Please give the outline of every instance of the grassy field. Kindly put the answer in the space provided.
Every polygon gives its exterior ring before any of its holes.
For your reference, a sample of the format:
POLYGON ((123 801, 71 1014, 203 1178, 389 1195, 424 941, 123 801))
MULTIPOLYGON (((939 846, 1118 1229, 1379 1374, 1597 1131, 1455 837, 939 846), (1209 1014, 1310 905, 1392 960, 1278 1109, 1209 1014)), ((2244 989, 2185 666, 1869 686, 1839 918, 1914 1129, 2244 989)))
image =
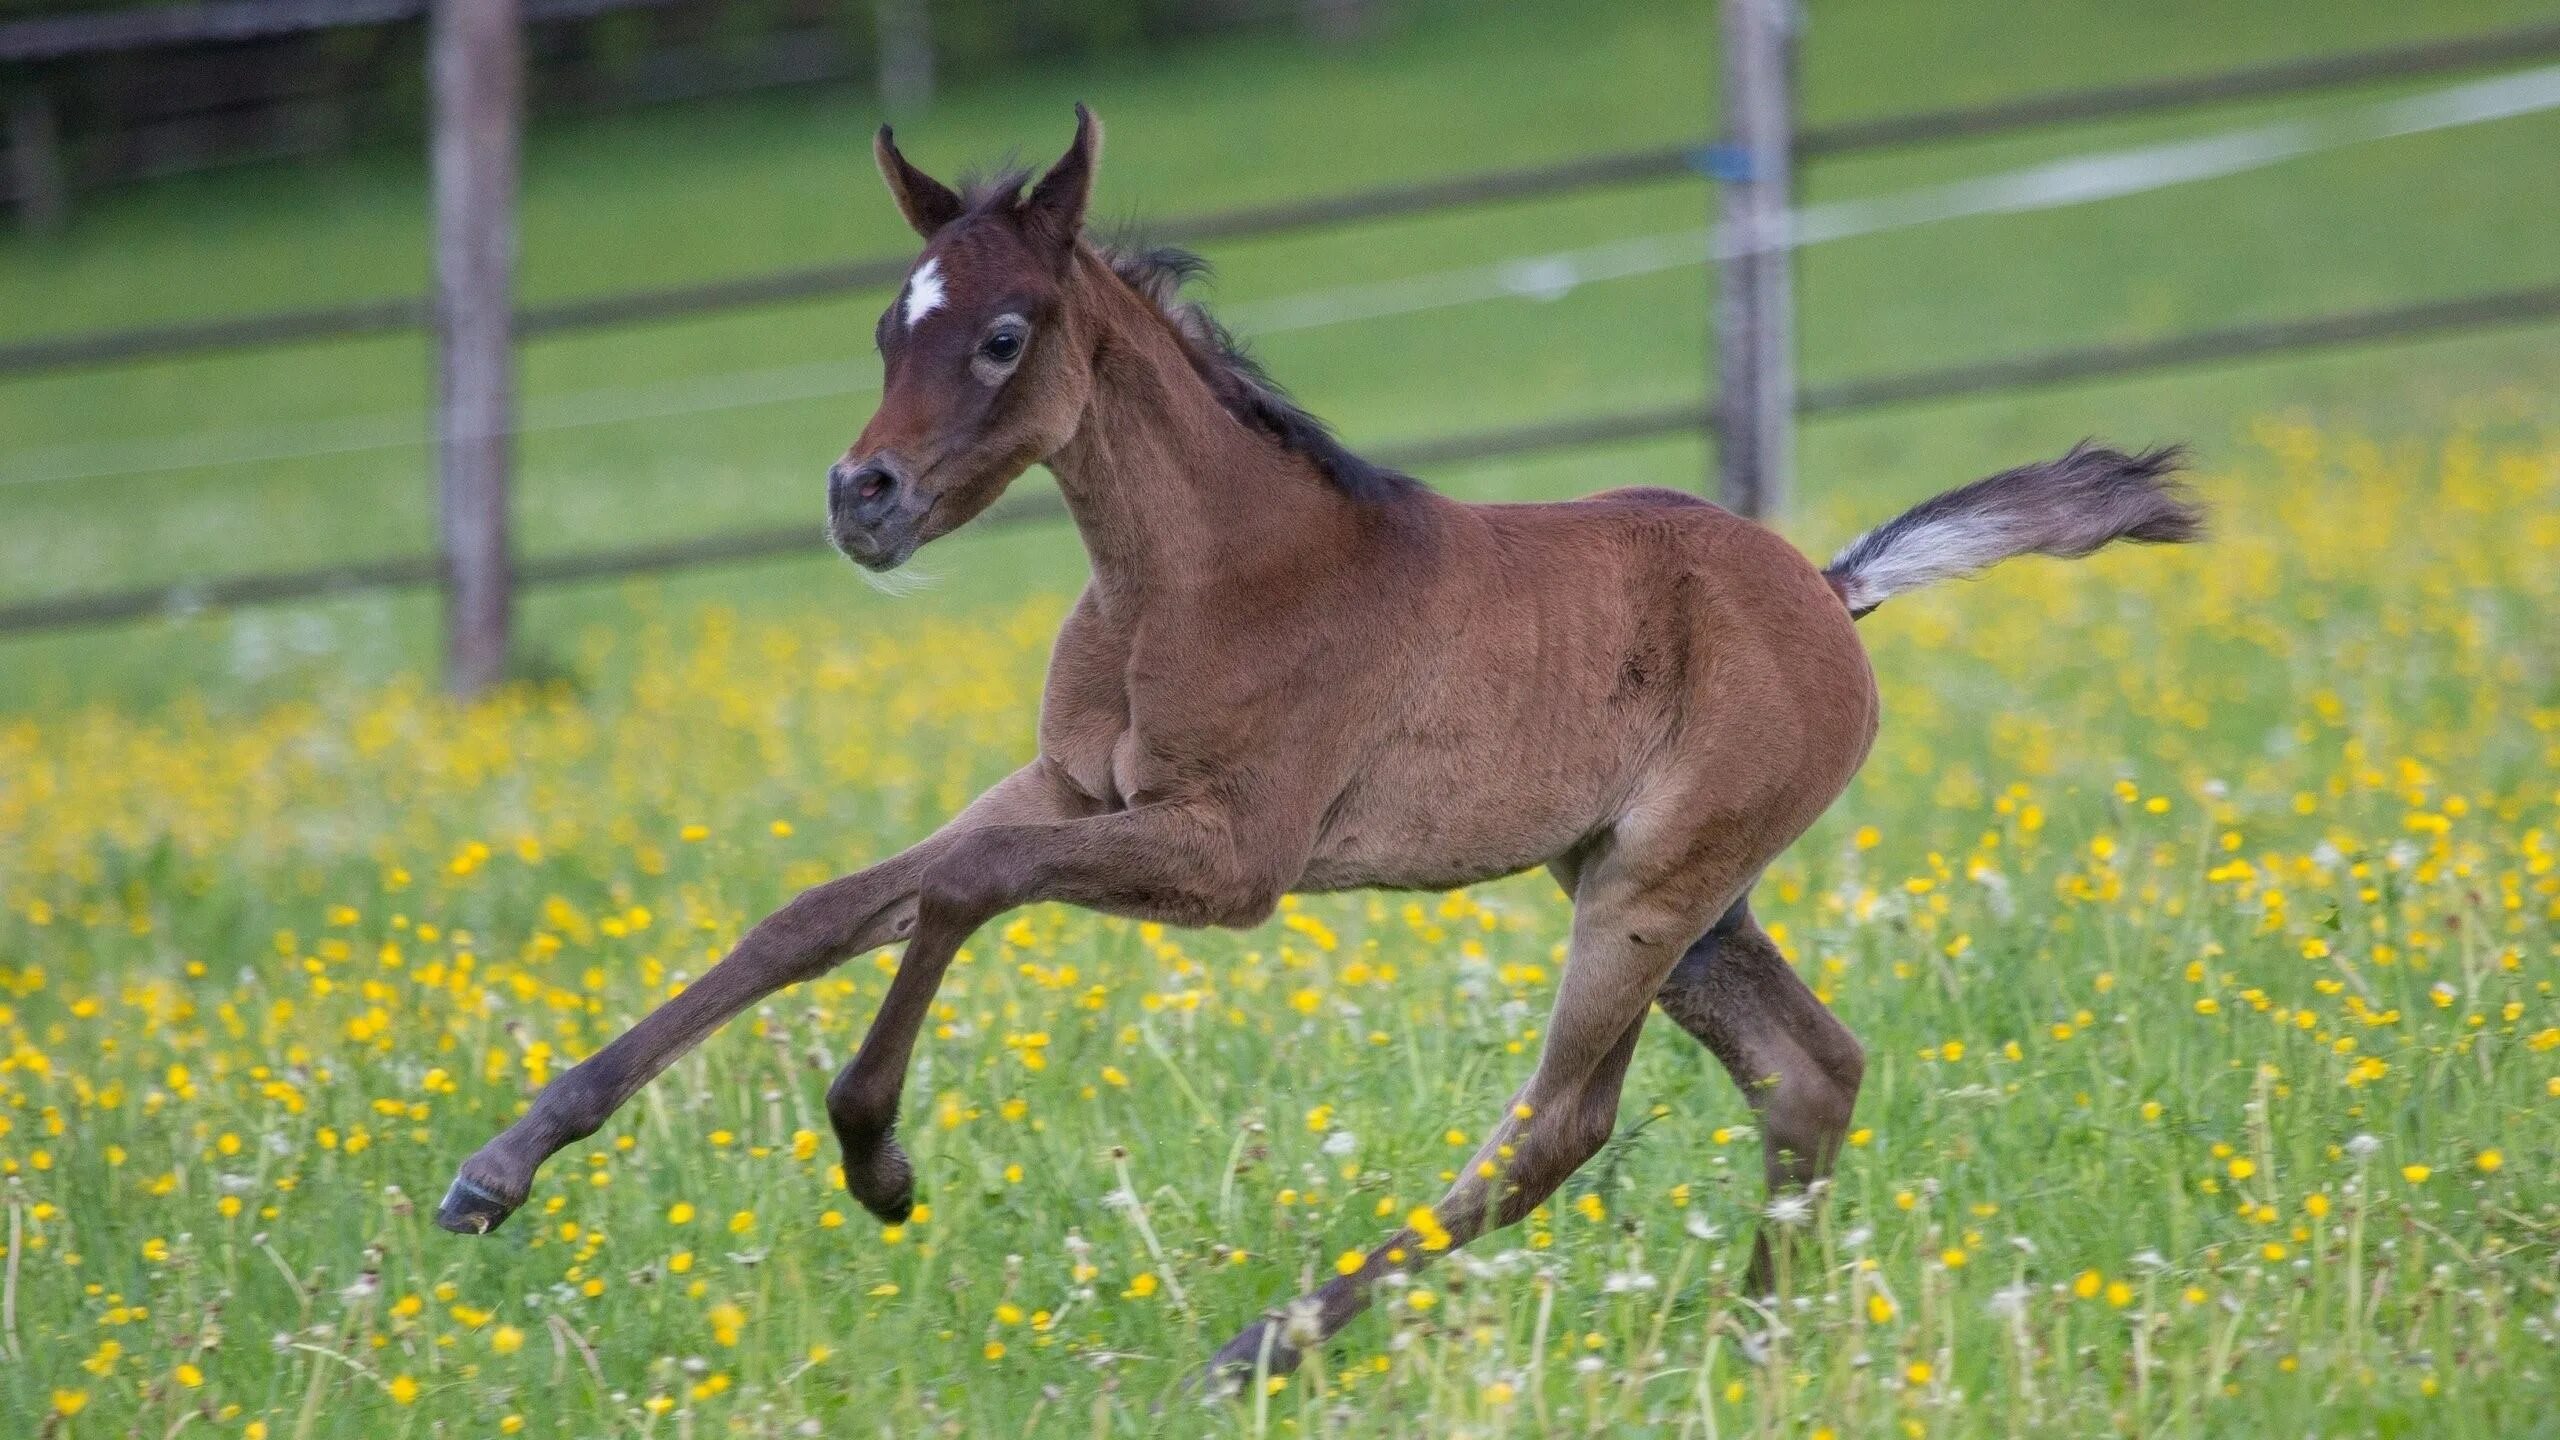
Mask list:
MULTIPOLYGON (((1567 911, 1543 878, 1446 895, 1311 898, 1248 934, 1167 932, 1044 907, 991 926, 956 967, 908 1094, 925 1210, 884 1233, 842 1195, 819 1101, 896 963, 869 955, 724 1032, 547 1172, 526 1212, 485 1242, 446 1237, 427 1218, 452 1169, 539 1086, 683 984, 793 889, 894 851, 1028 754, 1041 661, 1083 567, 1062 527, 954 537, 923 557, 936 586, 892 599, 817 557, 532 596, 522 685, 467 709, 434 693, 432 599, 399 594, 0 644, 0 1436, 455 1436, 2560 1434, 2560 455, 2550 326, 1835 419, 1807 426, 1791 533, 1818 550, 1929 492, 2093 434, 2197 442, 2220 526, 2210 546, 2015 567, 1869 619, 1887 726, 1860 783, 1762 886, 1760 912, 1871 1054, 1858 1134, 1770 1309, 1737 1293, 1761 1199, 1750 1112, 1706 1055, 1668 1024, 1642 1044, 1615 1143, 1549 1207, 1401 1289, 1300 1376, 1229 1409, 1194 1410, 1174 1388, 1227 1335, 1435 1196, 1527 1067, 1560 970, 1567 911)), ((2550 280, 2560 115, 2356 146, 2126 201, 1913 229, 1809 251, 1801 268, 1806 372, 1822 379, 2550 280)), ((1157 62, 965 83, 906 139, 936 169, 1063 144, 1067 101, 1090 98, 1111 126, 1104 208, 1157 215, 1692 135, 1707 117, 1704 6, 1642 0, 1597 7, 1431 7, 1377 45, 1335 53, 1236 39, 1157 62)), ((417 551, 429 537, 418 345, 386 340, 0 384, 0 599, 417 551)), ((821 471, 867 414, 869 297, 531 345, 520 530, 539 554, 816 519, 821 471)), ((904 243, 869 171, 860 103, 811 93, 552 128, 528 164, 527 289, 548 298, 869 254, 904 243)), ((0 333, 16 336, 413 290, 422 271, 417 164, 391 152, 101 196, 58 245, 0 240, 0 333)), ((1678 273, 1267 339, 1271 367, 1355 439, 1398 439, 1694 395, 1704 383, 1705 283, 1678 273)), ((2532 17, 2528 3, 2206 6, 1819 6, 1807 56, 1808 109, 1826 120, 2477 29, 2532 17)), ((1219 249, 1226 307, 1699 224, 1701 193, 1680 185, 1219 249)), ((2387 90, 1858 160, 1810 176, 1817 203, 2369 102, 2387 90)), ((1481 498, 1698 480, 1702 445, 1668 440, 1431 476, 1481 498)))
POLYGON ((1544 1211, 1400 1290, 1308 1372, 1233 1409, 1195 1412, 1172 1389, 1227 1333, 1435 1194, 1527 1065, 1561 964, 1565 908, 1542 879, 1454 895, 1309 899, 1254 933, 1190 935, 1041 907, 982 933, 948 983, 909 1098, 926 1208, 884 1233, 841 1195, 817 1097, 886 984, 887 952, 775 1000, 665 1076, 609 1130, 555 1161, 519 1219, 486 1242, 446 1237, 426 1217, 451 1168, 540 1083, 686 981, 789 890, 913 838, 1022 755, 1056 596, 895 627, 805 612, 785 623, 690 607, 587 633, 575 657, 588 689, 529 688, 459 711, 414 684, 334 687, 269 709, 31 714, 0 728, 0 1121, 14 1284, 0 1430, 58 1435, 807 1434, 2529 1434, 2549 1428, 2560 1217, 2560 644, 2560 432, 2390 445, 2270 423, 2250 458, 2205 475, 2223 530, 2209 548, 2033 566, 1889 608, 1869 622, 1889 723, 1862 782, 1762 886, 1763 914, 1872 1056, 1856 1137, 1772 1313, 1735 1293, 1761 1196, 1748 1110, 1700 1049, 1666 1025, 1643 1044, 1615 1144, 1544 1211))
MULTIPOLYGON (((1803 262, 1804 368, 1816 380, 2546 281, 2560 266, 2547 156, 2560 146, 2560 114, 2338 149, 2249 174, 2041 214, 1955 221, 1817 248, 1803 262)), ((1069 99, 1093 99, 1110 125, 1101 210, 1141 218, 1695 135, 1711 112, 1701 6, 1637 0, 1600 7, 1431 8, 1377 46, 1324 54, 1254 38, 1201 47, 1168 62, 966 83, 907 135, 920 161, 944 170, 1062 145, 1069 99)), ((404 339, 268 351, 0 384, 0 599, 421 552, 431 538, 420 344, 404 339)), ((873 296, 541 342, 527 350, 528 436, 516 510, 525 549, 553 553, 815 520, 819 473, 867 413, 873 296)), ((868 167, 864 104, 822 91, 563 127, 539 134, 527 167, 526 290, 549 298, 878 253, 907 245, 868 167)), ((14 335, 413 291, 423 271, 418 165, 402 150, 326 167, 269 169, 101 197, 61 245, 0 241, 0 327, 14 335)), ((2501 385, 2546 393, 2558 383, 2549 326, 2458 341, 2219 369, 1816 425, 1806 439, 1807 539, 1838 510, 1859 515, 2090 433, 2237 448, 2255 415, 2306 414, 2378 433, 2433 433, 2501 385)), ((1355 440, 1394 440, 1693 396, 1704 389, 1707 283, 1695 272, 1586 285, 1557 301, 1513 300, 1269 336, 1259 347, 1274 370, 1355 440)), ((2285 6, 1825 8, 1807 47, 1807 110, 1827 120, 2482 29, 2532 16, 2537 6, 2479 1, 2418 11, 2357 0, 2306 17, 2285 6)), ((1218 248, 1220 303, 1241 313, 1280 297, 1697 225, 1707 202, 1697 186, 1671 185, 1218 248)), ((301 649, 367 657, 377 679, 427 654, 423 608, 397 601, 302 612, 282 622, 328 639, 261 648, 224 624, 126 630, 115 647, 6 646, 0 703, 260 680, 301 649)), ((1866 158, 1812 171, 1809 200, 1870 196, 2056 157, 2364 105, 2388 89, 1866 158)), ((1690 444, 1475 466, 1431 477, 1464 494, 1558 494, 1629 482, 1694 483, 1704 460, 1690 444)), ((724 578, 711 593, 870 603, 841 573, 758 570, 724 578)), ((582 620, 627 602, 546 604, 535 643, 564 645, 582 620)), ((1077 555, 1056 534, 1027 553, 1044 591, 1072 585, 1077 555)), ((973 540, 936 563, 1018 574, 1020 557, 964 558, 973 540)), ((286 665, 281 694, 314 677, 310 665, 286 665)))

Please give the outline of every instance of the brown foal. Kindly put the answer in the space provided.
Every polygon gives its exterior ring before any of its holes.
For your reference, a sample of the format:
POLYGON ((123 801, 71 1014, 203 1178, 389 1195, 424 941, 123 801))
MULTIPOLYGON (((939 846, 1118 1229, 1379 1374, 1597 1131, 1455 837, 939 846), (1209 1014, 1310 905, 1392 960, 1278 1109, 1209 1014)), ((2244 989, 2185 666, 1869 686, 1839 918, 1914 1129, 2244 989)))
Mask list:
MULTIPOLYGON (((1825 571, 1763 527, 1679 492, 1631 488, 1561 504, 1461 504, 1353 456, 1263 377, 1178 286, 1197 264, 1173 252, 1114 252, 1081 234, 1100 134, 1081 106, 1073 147, 1025 193, 1020 174, 959 193, 910 166, 882 129, 875 151, 888 187, 927 248, 877 328, 886 378, 879 412, 829 475, 831 534, 845 555, 884 571, 980 513, 1031 464, 1051 469, 1090 556, 1092 579, 1056 638, 1032 760, 915 848, 799 895, 697 982, 546 1088, 523 1117, 464 1164, 437 1218, 454 1231, 486 1232, 524 1202, 542 1161, 587 1135, 683 1052, 765 996, 902 938, 905 954, 863 1045, 826 1094, 851 1194, 885 1221, 910 1213, 914 1176, 894 1133, 909 1058, 946 969, 971 932, 1012 907, 1047 900, 1179 925, 1255 926, 1291 891, 1455 887, 1545 864, 1573 899, 1570 956, 1535 1068, 1434 1212, 1451 1245, 1521 1219, 1604 1144, 1648 1009, 1656 1003, 1721 1061, 1760 1116, 1771 1188, 1803 1187, 1827 1173, 1847 1128, 1864 1066, 1859 1044, 1792 972, 1746 906, 1752 882, 1844 790, 1877 731, 1876 689, 1852 620, 1893 593, 2030 552, 2076 557, 2117 539, 2182 542, 2199 534, 2200 514, 2174 482, 2175 454, 2127 455, 2090 446, 1941 495, 1859 540, 1825 571)), ((1264 1316, 1218 1354, 1216 1370, 1284 1369, 1363 1309, 1378 1278, 1431 1256, 1409 1229, 1299 1303, 1264 1316)))

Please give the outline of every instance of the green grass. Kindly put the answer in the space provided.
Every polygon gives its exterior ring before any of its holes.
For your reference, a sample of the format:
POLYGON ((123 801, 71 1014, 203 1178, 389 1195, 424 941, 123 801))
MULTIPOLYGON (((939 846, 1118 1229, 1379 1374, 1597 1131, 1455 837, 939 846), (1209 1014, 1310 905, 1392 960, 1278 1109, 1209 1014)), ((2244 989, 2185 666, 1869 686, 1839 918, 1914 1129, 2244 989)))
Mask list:
MULTIPOLYGON (((467 709, 432 693, 433 598, 385 594, 0 643, 1 1435, 315 1437, 874 1434, 1816 1435, 2549 1433, 2560 1216, 2560 641, 2560 368, 2548 326, 1906 408, 1806 425, 1792 533, 1819 550, 1924 493, 2092 434, 2197 442, 2218 528, 2210 547, 2013 568, 1867 621, 1888 720, 1866 774, 1761 888, 1760 911, 1871 1054, 1857 1143, 1790 1273, 1781 1334, 1736 1289, 1760 1195, 1747 1106, 1697 1046, 1663 1025, 1639 1049, 1616 1142, 1538 1218, 1438 1268, 1259 1405, 1194 1412, 1173 1387, 1230 1332, 1432 1197, 1531 1061, 1568 917, 1534 877, 1455 897, 1335 896, 1245 934, 1166 933, 1042 907, 977 936, 921 1049, 909 1111, 930 1217, 886 1237, 834 1188, 819 1099, 886 983, 879 956, 782 997, 711 1041, 548 1171, 527 1213, 477 1244, 426 1223, 451 1168, 556 1071, 627 1025, 793 890, 910 842, 1027 754, 1046 639, 1083 572, 1063 526, 960 535, 924 556, 936 586, 893 600, 818 556, 529 595, 523 684, 467 709)), ((2369 145, 2127 201, 1914 230, 1812 250, 1800 270, 1805 371, 1816 380, 2534 282, 2559 274, 2548 116, 2369 145)), ((1376 46, 1333 54, 1241 39, 1124 67, 966 81, 908 138, 932 167, 1061 144, 1071 97, 1107 117, 1106 210, 1166 214, 1692 135, 1708 116, 1703 6, 1433 8, 1376 46)), ((0 383, 0 599, 418 551, 432 529, 420 448, 42 484, 6 483, 28 454, 416 411, 424 352, 387 340, 0 383)), ((527 179, 527 290, 546 298, 867 254, 903 243, 867 169, 863 106, 815 92, 557 127, 537 135, 527 179)), ((59 246, 0 242, 0 314, 11 336, 404 291, 421 275, 417 165, 379 153, 100 196, 59 246)), ((1703 275, 1672 275, 1267 340, 1272 368, 1363 442, 1695 395, 1708 333, 1703 275)), ((2531 7, 1822 7, 1808 46, 1807 108, 1827 119, 2485 28, 2531 7)), ((517 501, 525 548, 549 554, 804 519, 867 397, 850 394, 530 436, 517 501)), ((1702 193, 1671 186, 1219 248, 1228 304, 1698 224, 1702 193)), ((863 382, 872 297, 533 344, 525 362, 535 412, 581 391, 817 364, 863 382)), ((1866 158, 1809 177, 1816 202, 2360 102, 2350 96, 1866 158)), ((1699 480, 1703 446, 1668 440, 1455 468, 1435 481, 1489 499, 1699 480)))
POLYGON ((1761 1191, 1748 1107, 1702 1050, 1666 1024, 1639 1047, 1616 1141, 1538 1216, 1431 1270, 1258 1405, 1195 1411, 1176 1387, 1225 1336, 1436 1195, 1528 1066, 1564 960, 1565 907, 1536 876, 1456 895, 1321 897, 1244 934, 1169 932, 1038 906, 978 935, 945 987, 908 1096, 926 1213, 896 1233, 873 1227, 835 1186, 820 1097, 886 986, 886 953, 774 999, 665 1074, 602 1133, 557 1157, 522 1214, 483 1241, 442 1235, 425 1215, 453 1167, 550 1077, 691 977, 792 889, 894 850, 1024 756, 1057 592, 943 618, 701 605, 681 588, 542 618, 582 680, 457 709, 421 685, 323 681, 279 705, 216 692, 143 717, 103 706, 27 715, 0 729, 0 1192, 14 1222, 0 1432, 60 1436, 823 1435, 2547 1434, 2560 1147, 2560 644, 2560 435, 2513 422, 2427 446, 2269 423, 2245 460, 2206 475, 2220 527, 2211 547, 2037 565, 1893 605, 1866 623, 1889 719, 1867 773, 1760 887, 1760 913, 1869 1051, 1858 1132, 1770 1316, 1737 1293, 1761 1191))

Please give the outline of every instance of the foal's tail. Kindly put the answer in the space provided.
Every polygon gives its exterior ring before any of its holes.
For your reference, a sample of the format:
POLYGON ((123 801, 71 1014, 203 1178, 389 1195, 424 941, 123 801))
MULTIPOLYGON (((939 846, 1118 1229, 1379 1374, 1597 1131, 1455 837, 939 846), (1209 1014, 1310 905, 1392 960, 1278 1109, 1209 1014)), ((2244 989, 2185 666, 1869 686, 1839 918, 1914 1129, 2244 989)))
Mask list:
POLYGON ((1822 572, 1855 616, 1862 617, 1893 595, 1943 580, 1972 576, 2003 560, 2031 553, 2078 559, 2120 539, 2148 543, 2183 543, 2201 538, 2205 511, 2176 477, 2185 460, 2182 448, 2165 447, 2130 455, 2085 441, 2057 460, 2009 470, 1934 497, 1854 540, 1822 572))

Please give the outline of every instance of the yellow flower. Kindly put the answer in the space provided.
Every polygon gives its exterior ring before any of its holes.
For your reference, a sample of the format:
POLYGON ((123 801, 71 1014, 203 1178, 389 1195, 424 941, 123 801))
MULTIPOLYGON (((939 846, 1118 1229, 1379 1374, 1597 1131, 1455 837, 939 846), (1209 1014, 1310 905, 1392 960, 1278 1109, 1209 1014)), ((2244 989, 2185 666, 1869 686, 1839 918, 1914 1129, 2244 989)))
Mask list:
POLYGON ((1356 1249, 1342 1251, 1334 1265, 1337 1274, 1347 1276, 1357 1273, 1365 1262, 1364 1253, 1356 1249))
POLYGON ((2475 1167, 2483 1173, 2492 1173, 2500 1169, 2503 1163, 2502 1153, 2497 1149, 2491 1148, 2480 1151, 2475 1160, 2475 1167))
POLYGON ((523 1346, 524 1334, 520 1328, 502 1323, 490 1334, 489 1343, 492 1352, 501 1355, 513 1354, 523 1346))
POLYGON ((2405 1181, 2411 1184, 2420 1184, 2429 1179, 2432 1173, 2432 1167, 2425 1164, 2413 1163, 2403 1166, 2401 1173, 2405 1181))
POLYGON ((738 1342, 747 1318, 743 1309, 732 1302, 723 1302, 712 1307, 707 1316, 715 1341, 721 1345, 734 1347, 738 1342))
POLYGON ((1406 1227, 1415 1233, 1424 1249, 1434 1251, 1448 1249, 1453 1239, 1439 1221, 1435 1212, 1428 1207, 1416 1207, 1406 1216, 1406 1227))
POLYGON ((1915 1360, 1908 1364, 1905 1371, 1906 1378, 1913 1386, 1927 1386, 1934 1377, 1934 1369, 1930 1362, 1923 1360, 1915 1360))
POLYGON ((679 1201, 670 1207, 666 1216, 668 1223, 675 1225, 689 1224, 696 1216, 695 1207, 689 1203, 679 1201))
POLYGON ((1882 1292, 1870 1293, 1866 1308, 1869 1322, 1880 1325, 1890 1322, 1896 1314, 1896 1307, 1882 1292))
POLYGON ((1122 1298, 1142 1299, 1152 1296, 1159 1286, 1158 1276, 1151 1272, 1140 1272, 1132 1278, 1127 1288, 1122 1293, 1122 1298))
POLYGON ((174 1370, 174 1377, 182 1387, 191 1389, 201 1387, 204 1378, 200 1368, 191 1363, 181 1363, 174 1370))
POLYGON ((51 1393, 52 1407, 56 1413, 67 1417, 77 1414, 87 1406, 88 1392, 84 1389, 56 1388, 51 1393))
POLYGON ((734 1234, 743 1234, 753 1229, 757 1220, 752 1210, 740 1210, 731 1215, 727 1229, 734 1234))
POLYGON ((404 1406, 414 1404, 420 1392, 420 1385, 411 1375, 403 1373, 394 1377, 386 1386, 386 1392, 395 1403, 404 1406))

